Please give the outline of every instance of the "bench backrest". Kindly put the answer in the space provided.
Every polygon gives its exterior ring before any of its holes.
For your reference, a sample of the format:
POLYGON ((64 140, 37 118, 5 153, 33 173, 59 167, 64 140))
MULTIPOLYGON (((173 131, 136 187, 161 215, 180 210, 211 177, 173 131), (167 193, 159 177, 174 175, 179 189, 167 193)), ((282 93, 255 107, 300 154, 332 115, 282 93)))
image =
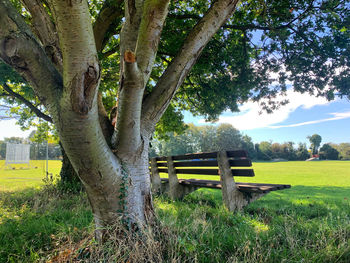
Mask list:
MULTIPOLYGON (((210 152, 208 153, 202 153, 188 154, 184 155, 155 157, 151 159, 151 169, 152 173, 169 173, 169 166, 173 167, 176 174, 185 174, 208 175, 219 175, 219 169, 218 152, 210 152)), ((227 161, 231 169, 232 176, 238 176, 253 177, 254 173, 253 169, 248 169, 236 168, 239 167, 252 167, 252 162, 248 157, 246 151, 242 150, 237 150, 235 151, 226 151, 227 161)))

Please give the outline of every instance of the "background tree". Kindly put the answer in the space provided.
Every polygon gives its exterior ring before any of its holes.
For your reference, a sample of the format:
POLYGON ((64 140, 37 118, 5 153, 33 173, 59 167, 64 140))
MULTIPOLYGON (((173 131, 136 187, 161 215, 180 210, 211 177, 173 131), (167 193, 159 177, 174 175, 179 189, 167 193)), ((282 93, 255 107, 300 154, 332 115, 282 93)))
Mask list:
POLYGON ((249 158, 254 159, 258 158, 257 157, 257 155, 254 144, 252 140, 252 138, 247 135, 243 135, 242 138, 242 149, 245 149, 248 153, 249 158))
POLYGON ((216 135, 212 138, 214 141, 214 147, 216 151, 219 150, 234 150, 241 149, 243 145, 242 141, 242 136, 240 132, 231 125, 229 124, 222 124, 217 127, 216 131, 216 135))
POLYGON ((327 160, 338 160, 339 156, 339 152, 329 144, 323 144, 323 145, 320 149, 320 159, 327 160))
POLYGON ((303 160, 303 161, 309 158, 309 153, 307 149, 306 144, 301 143, 300 142, 296 151, 296 156, 297 160, 303 160))
POLYGON ((332 147, 336 149, 339 153, 339 158, 343 160, 350 160, 350 143, 341 143, 339 144, 330 144, 332 147))
MULTIPOLYGON (((53 121, 63 146, 75 170, 84 184, 91 204, 97 229, 97 237, 101 240, 104 227, 111 225, 121 216, 131 224, 145 223, 153 217, 148 170, 149 142, 157 123, 170 104, 179 109, 189 109, 196 113, 205 115, 207 119, 215 119, 224 109, 237 110, 239 105, 251 98, 257 101, 263 97, 271 100, 261 106, 269 111, 279 106, 271 101, 277 93, 286 91, 286 80, 291 81, 295 90, 313 93, 332 99, 336 95, 349 96, 348 82, 349 76, 349 8, 345 2, 333 1, 248 1, 240 3, 231 0, 201 1, 112 1, 25 1, 12 5, 9 0, 0 0, 0 56, 2 60, 16 70, 30 87, 53 121), (112 105, 111 94, 118 99, 116 124, 113 128, 104 105, 112 105), (107 75, 112 75, 114 80, 119 83, 111 93, 103 78, 107 75), (261 37, 256 41, 252 33, 258 30, 261 37), (97 90, 109 94, 104 101, 97 90)), ((4 80, 9 92, 16 87, 4 80)))
POLYGON ((187 129, 183 133, 179 134, 175 132, 169 132, 162 136, 162 139, 153 140, 152 144, 156 149, 155 155, 167 156, 176 155, 180 155, 190 153, 199 152, 201 151, 199 143, 200 139, 199 131, 198 127, 194 126, 193 124, 189 124, 187 129))
POLYGON ((321 135, 315 134, 311 136, 306 137, 310 140, 311 146, 310 148, 312 152, 312 155, 314 155, 318 153, 318 149, 321 143, 322 139, 321 135))
POLYGON ((274 158, 281 158, 286 159, 285 156, 286 158, 285 154, 283 145, 282 145, 279 143, 272 143, 271 146, 271 157, 274 158))
POLYGON ((166 156, 184 154, 198 152, 207 152, 223 150, 231 150, 244 149, 248 151, 254 148, 251 138, 247 135, 243 136, 239 131, 229 124, 223 124, 216 126, 206 125, 200 126, 196 126, 192 124, 189 124, 187 129, 181 134, 177 134, 174 132, 167 134, 167 139, 157 140, 152 143, 156 149, 156 155, 161 155, 166 156))
POLYGON ((257 158, 259 160, 269 160, 273 159, 272 148, 272 144, 271 142, 263 141, 259 143, 261 144, 256 144, 257 158))
POLYGON ((213 150, 214 143, 216 134, 216 129, 217 127, 209 125, 203 125, 205 126, 198 127, 199 131, 199 135, 200 137, 198 143, 199 141, 200 152, 209 152, 213 150))

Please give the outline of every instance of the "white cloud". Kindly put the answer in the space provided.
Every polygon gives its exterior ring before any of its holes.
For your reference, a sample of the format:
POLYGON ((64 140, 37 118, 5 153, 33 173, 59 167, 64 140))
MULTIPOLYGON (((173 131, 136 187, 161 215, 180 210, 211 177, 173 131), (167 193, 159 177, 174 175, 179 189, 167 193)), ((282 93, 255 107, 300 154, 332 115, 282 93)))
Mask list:
MULTIPOLYGON (((330 103, 325 98, 321 97, 317 97, 306 94, 301 94, 288 89, 287 96, 281 96, 276 99, 276 101, 281 101, 287 98, 290 102, 286 105, 281 107, 277 110, 270 114, 263 112, 260 115, 261 109, 258 103, 254 102, 248 102, 241 106, 240 109, 241 112, 237 113, 230 113, 233 115, 229 116, 225 115, 220 117, 218 123, 227 123, 231 124, 236 128, 240 130, 248 130, 260 128, 278 128, 274 125, 284 121, 288 118, 290 114, 300 107, 305 109, 309 109, 317 105, 326 105, 330 103)), ((341 116, 336 116, 333 118, 340 117, 341 116)), ((203 124, 204 120, 201 121, 203 124)), ((277 127, 279 128, 283 126, 277 127)))
POLYGON ((330 121, 343 119, 350 118, 350 111, 346 112, 338 113, 329 113, 335 117, 322 119, 311 121, 303 122, 294 124, 286 125, 274 126, 270 126, 270 128, 280 128, 291 127, 295 127, 307 125, 320 123, 330 121))

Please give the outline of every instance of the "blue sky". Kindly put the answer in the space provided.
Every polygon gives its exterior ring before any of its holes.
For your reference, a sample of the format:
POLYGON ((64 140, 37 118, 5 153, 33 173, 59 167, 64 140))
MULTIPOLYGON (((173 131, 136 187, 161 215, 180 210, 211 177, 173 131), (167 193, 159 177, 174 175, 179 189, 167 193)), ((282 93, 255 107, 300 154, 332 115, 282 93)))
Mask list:
MULTIPOLYGON (((249 102, 240 107, 241 112, 237 113, 226 112, 220 116, 219 121, 215 125, 222 123, 230 123, 244 134, 250 135, 254 142, 269 141, 283 143, 281 142, 292 141, 296 143, 303 142, 308 143, 307 136, 317 133, 322 136, 322 143, 331 142, 337 143, 346 142, 350 142, 350 101, 338 99, 329 103, 323 98, 318 98, 305 94, 301 94, 288 91, 288 98, 290 103, 271 114, 264 113, 259 115, 260 108, 257 103, 249 102)), ((0 139, 13 136, 27 137, 31 131, 21 131, 19 126, 15 125, 16 120, 2 120, 0 123, 0 139)), ((185 121, 188 123, 192 122, 197 125, 202 125, 207 124, 202 117, 194 117, 189 113, 185 113, 185 121)))
MULTIPOLYGON (((252 138, 254 142, 269 141, 282 143, 288 141, 308 143, 307 136, 317 133, 322 136, 322 143, 333 142, 333 143, 350 142, 350 101, 343 99, 339 99, 329 102, 322 98, 318 98, 305 94, 300 94, 289 90, 287 95, 290 103, 271 114, 263 113, 259 115, 260 108, 258 104, 249 102, 240 107, 241 112, 237 113, 227 112, 221 115, 218 122, 214 124, 227 123, 231 124, 243 133, 248 135, 252 138)), ((185 118, 185 122, 200 125, 206 124, 202 117, 193 117, 190 113, 186 113, 185 118)))

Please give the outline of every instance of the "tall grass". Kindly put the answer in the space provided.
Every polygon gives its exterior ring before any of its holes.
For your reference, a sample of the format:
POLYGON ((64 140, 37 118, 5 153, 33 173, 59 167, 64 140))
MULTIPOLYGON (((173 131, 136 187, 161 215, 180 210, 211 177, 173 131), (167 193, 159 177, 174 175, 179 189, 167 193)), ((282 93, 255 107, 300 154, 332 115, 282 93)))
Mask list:
POLYGON ((274 192, 251 204, 242 211, 235 213, 228 212, 222 204, 221 193, 217 190, 201 189, 185 197, 183 201, 172 201, 164 197, 155 197, 157 225, 149 229, 144 229, 141 234, 131 234, 121 226, 116 226, 119 231, 112 231, 110 241, 103 246, 96 244, 93 238, 93 229, 92 214, 84 193, 74 195, 61 193, 52 184, 48 184, 43 188, 31 190, 10 190, 9 184, 0 194, 0 262, 330 262, 350 262, 350 169, 350 162, 318 162, 313 168, 309 163, 290 162, 286 163, 258 163, 253 165, 258 177, 263 173, 263 178, 255 178, 260 182, 281 183, 291 183, 293 187, 287 190, 274 192))

